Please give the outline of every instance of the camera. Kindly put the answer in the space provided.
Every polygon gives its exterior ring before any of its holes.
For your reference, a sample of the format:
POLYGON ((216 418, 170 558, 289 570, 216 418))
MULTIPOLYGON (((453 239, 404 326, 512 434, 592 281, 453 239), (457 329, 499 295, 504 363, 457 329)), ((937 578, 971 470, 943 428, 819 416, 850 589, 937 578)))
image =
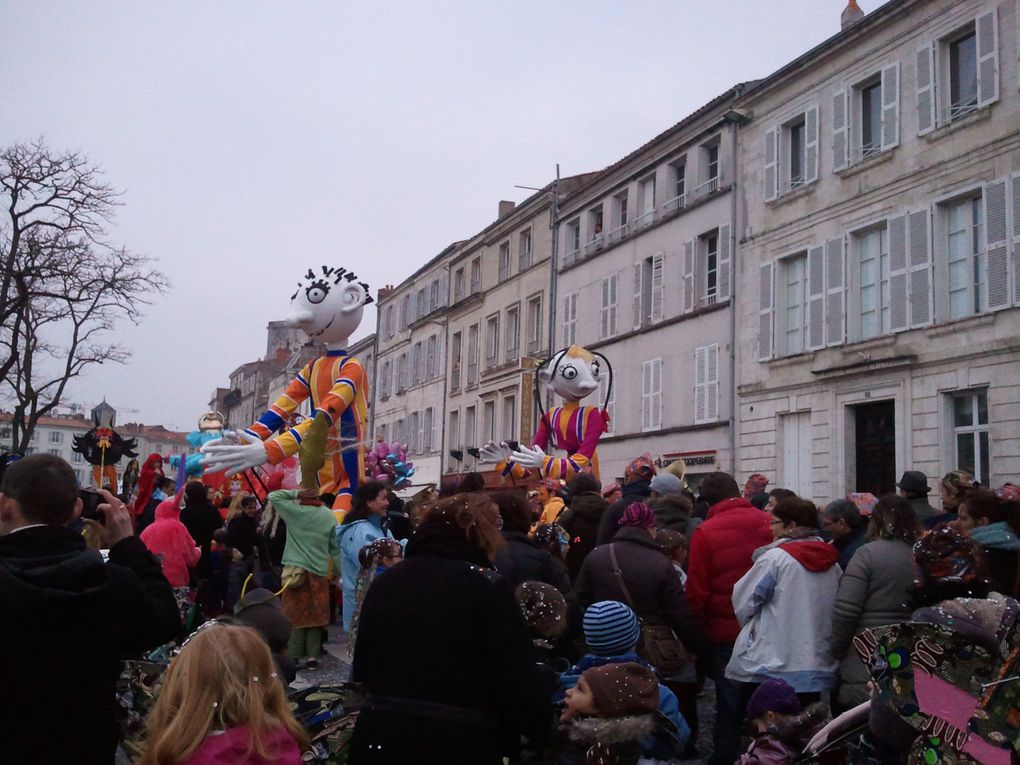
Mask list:
POLYGON ((78 495, 82 502, 83 506, 80 518, 87 519, 97 520, 103 524, 105 520, 104 514, 97 509, 99 505, 106 502, 105 498, 98 492, 90 489, 79 489, 78 495))

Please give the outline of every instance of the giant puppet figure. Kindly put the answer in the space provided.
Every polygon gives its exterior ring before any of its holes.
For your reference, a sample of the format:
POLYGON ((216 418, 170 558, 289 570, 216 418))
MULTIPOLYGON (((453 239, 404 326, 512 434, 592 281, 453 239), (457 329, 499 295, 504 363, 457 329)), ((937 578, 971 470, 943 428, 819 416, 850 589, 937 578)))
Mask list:
POLYGON ((243 431, 227 431, 224 439, 203 445, 204 463, 209 470, 223 470, 231 474, 269 462, 274 465, 297 453, 304 437, 320 412, 329 422, 323 465, 318 472, 319 492, 337 495, 333 508, 340 516, 350 508, 352 497, 364 475, 364 457, 361 446, 364 436, 368 389, 365 371, 358 360, 346 354, 347 341, 361 322, 365 305, 372 302, 368 285, 358 282, 355 274, 342 269, 323 266, 319 272, 309 269, 291 299, 292 312, 287 325, 304 330, 312 342, 325 344, 326 352, 305 366, 280 397, 258 421, 243 431), (311 398, 312 415, 290 428, 286 424, 304 400, 311 398))
POLYGON ((123 439, 111 426, 101 425, 97 416, 94 428, 83 434, 73 437, 72 451, 81 454, 86 461, 93 466, 92 475, 95 486, 99 488, 110 487, 115 493, 118 483, 115 465, 124 457, 134 458, 138 456, 134 450, 137 445, 136 438, 123 439))
POLYGON ((480 449, 483 462, 496 462, 503 475, 519 479, 527 477, 529 469, 536 471, 540 477, 568 480, 580 472, 589 471, 598 476, 597 444, 608 423, 608 414, 604 407, 582 406, 580 402, 598 388, 600 375, 608 374, 607 402, 612 396, 612 370, 606 357, 573 344, 555 354, 538 368, 535 399, 542 416, 531 447, 523 446, 513 450, 506 442, 498 444, 491 441, 480 449), (563 403, 549 412, 543 411, 539 386, 549 388, 563 399, 563 403), (560 449, 566 452, 565 457, 547 454, 549 449, 560 449))

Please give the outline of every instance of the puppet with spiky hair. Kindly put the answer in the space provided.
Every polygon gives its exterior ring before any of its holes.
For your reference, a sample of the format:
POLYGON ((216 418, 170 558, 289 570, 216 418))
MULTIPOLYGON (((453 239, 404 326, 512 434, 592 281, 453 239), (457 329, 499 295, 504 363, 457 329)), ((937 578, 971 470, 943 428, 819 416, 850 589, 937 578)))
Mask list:
POLYGON ((240 432, 228 431, 224 439, 202 446, 207 469, 237 472, 269 462, 275 465, 298 452, 317 414, 322 414, 329 423, 322 465, 317 474, 319 492, 336 494, 334 507, 339 519, 350 507, 352 496, 364 476, 364 455, 361 446, 364 436, 368 389, 365 371, 358 360, 347 355, 346 347, 351 335, 361 323, 364 306, 372 302, 368 285, 358 281, 356 275, 343 269, 322 266, 320 272, 309 268, 291 299, 292 312, 287 325, 302 329, 312 340, 326 344, 326 353, 307 364, 285 390, 283 394, 255 424, 240 432), (286 427, 287 419, 310 397, 312 415, 293 427, 286 427))
POLYGON ((86 462, 92 465, 93 480, 96 487, 110 487, 115 493, 118 483, 116 465, 123 457, 133 458, 138 456, 134 449, 138 445, 135 438, 123 439, 112 427, 100 425, 97 418, 95 427, 84 434, 73 437, 72 451, 81 454, 86 462))

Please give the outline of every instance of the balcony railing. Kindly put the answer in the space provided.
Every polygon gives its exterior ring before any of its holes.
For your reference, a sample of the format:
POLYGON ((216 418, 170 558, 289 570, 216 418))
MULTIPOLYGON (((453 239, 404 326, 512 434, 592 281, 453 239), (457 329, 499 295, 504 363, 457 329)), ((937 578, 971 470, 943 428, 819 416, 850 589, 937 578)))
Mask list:
POLYGON ((604 238, 601 233, 594 236, 592 240, 585 245, 584 250, 584 255, 590 255, 599 250, 604 246, 604 238))
POLYGON ((470 386, 476 384, 478 377, 478 371, 477 362, 469 362, 467 368, 467 385, 470 386))
POLYGON ((523 271, 531 267, 532 254, 531 250, 527 249, 519 254, 519 270, 523 271))
POLYGON ((956 120, 972 112, 977 110, 978 106, 977 98, 975 97, 964 103, 952 105, 947 109, 947 118, 949 122, 956 120))
POLYGON ((476 279, 472 279, 470 287, 470 294, 473 295, 479 293, 481 290, 481 281, 480 276, 476 279))
POLYGON ((460 364, 456 364, 451 368, 450 383, 451 389, 455 390, 460 388, 461 381, 460 364))
POLYGON ((686 207, 687 203, 687 196, 686 193, 677 196, 667 201, 662 208, 665 214, 676 212, 686 207))
POLYGON ((579 257, 580 251, 579 249, 575 249, 567 253, 564 257, 563 263, 565 266, 570 265, 576 262, 579 257))
POLYGON ((506 263, 500 263, 498 271, 498 279, 501 283, 509 279, 510 273, 510 266, 508 262, 506 263))
POLYGON ((719 177, 716 176, 694 188, 692 194, 694 198, 700 198, 716 192, 719 188, 719 177))
POLYGON ((633 222, 633 228, 636 230, 654 223, 656 210, 653 207, 652 209, 635 218, 633 222))
POLYGON ((629 234, 631 229, 630 222, 624 223, 609 232, 608 237, 608 241, 611 243, 621 240, 629 234))

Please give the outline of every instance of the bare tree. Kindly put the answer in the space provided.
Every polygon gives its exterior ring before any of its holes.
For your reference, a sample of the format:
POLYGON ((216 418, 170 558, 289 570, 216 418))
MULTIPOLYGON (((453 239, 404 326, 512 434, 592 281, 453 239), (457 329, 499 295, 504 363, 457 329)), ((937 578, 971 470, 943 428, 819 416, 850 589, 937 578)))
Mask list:
POLYGON ((0 151, 0 188, 3 192, 6 216, 0 229, 0 395, 15 403, 11 446, 14 451, 24 450, 39 419, 58 405, 68 382, 93 364, 125 361, 130 353, 108 338, 118 319, 139 320, 141 309, 170 285, 149 259, 105 242, 105 227, 116 204, 117 194, 104 180, 99 170, 78 153, 54 154, 42 141, 29 145, 18 144, 0 151))

